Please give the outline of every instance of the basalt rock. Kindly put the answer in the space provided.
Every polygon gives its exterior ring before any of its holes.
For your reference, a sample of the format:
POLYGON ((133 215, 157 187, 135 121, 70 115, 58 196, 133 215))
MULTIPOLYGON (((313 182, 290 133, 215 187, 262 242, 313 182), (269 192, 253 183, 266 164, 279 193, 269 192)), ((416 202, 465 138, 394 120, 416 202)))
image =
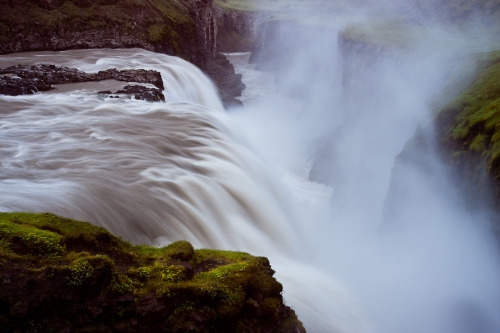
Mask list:
POLYGON ((152 102, 159 101, 165 101, 165 98, 163 94, 160 89, 150 88, 138 85, 128 85, 121 89, 117 91, 116 90, 116 94, 123 94, 128 95, 135 98, 135 99, 144 100, 152 102))
MULTIPOLYGON (((215 82, 224 82, 230 80, 240 80, 232 68, 225 63, 217 61, 217 35, 219 26, 216 13, 218 6, 211 0, 188 0, 184 1, 168 0, 157 1, 153 0, 11 0, 0 2, 0 54, 17 52, 45 50, 50 51, 90 48, 127 48, 136 47, 156 52, 164 53, 181 57, 193 63, 211 75, 215 82), (215 70, 213 66, 226 66, 215 70)), ((234 89, 225 90, 228 86, 218 86, 222 96, 230 101, 234 99, 234 89)))
POLYGON ((218 56, 209 61, 206 71, 213 78, 215 83, 220 89, 221 98, 226 106, 230 106, 241 105, 240 101, 233 98, 236 96, 240 96, 242 91, 245 87, 241 80, 242 76, 238 74, 233 75, 230 73, 234 73, 234 66, 222 55, 218 55, 218 56))
POLYGON ((17 76, 4 75, 0 77, 0 94, 14 96, 22 95, 31 94, 41 91, 47 91, 53 89, 51 85, 46 83, 42 81, 31 79, 23 79, 17 76))
POLYGON ((20 65, 12 66, 4 69, 0 69, 0 94, 10 95, 14 96, 18 95, 31 94, 41 91, 47 91, 53 89, 52 85, 57 85, 71 83, 100 81, 113 79, 120 81, 150 84, 154 85, 156 88, 137 85, 129 85, 113 94, 123 94, 140 99, 150 101, 164 101, 163 88, 163 82, 160 73, 152 70, 118 70, 114 68, 94 73, 85 73, 75 68, 71 68, 47 64, 32 65, 34 66, 20 65))
POLYGON ((223 332, 301 333, 305 331, 293 310, 283 303, 281 284, 273 278, 274 272, 266 258, 252 256, 247 253, 210 250, 195 250, 187 241, 179 241, 161 248, 133 245, 113 236, 106 230, 87 223, 61 218, 51 214, 0 213, 0 326, 3 332, 223 332))

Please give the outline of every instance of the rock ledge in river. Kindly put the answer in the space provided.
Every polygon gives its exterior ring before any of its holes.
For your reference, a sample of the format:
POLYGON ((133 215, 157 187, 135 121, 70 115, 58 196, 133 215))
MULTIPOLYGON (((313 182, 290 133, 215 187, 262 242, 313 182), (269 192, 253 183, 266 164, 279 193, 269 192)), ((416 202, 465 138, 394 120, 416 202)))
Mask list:
POLYGON ((130 85, 114 93, 128 95, 140 99, 150 101, 165 101, 163 93, 163 84, 161 75, 158 71, 140 69, 136 70, 118 70, 114 68, 94 73, 85 73, 75 68, 71 68, 47 64, 32 65, 34 66, 20 65, 12 66, 4 69, 0 69, 0 94, 15 96, 19 95, 32 94, 41 91, 48 91, 54 89, 51 85, 57 85, 71 83, 100 81, 113 79, 119 81, 152 84, 158 88, 154 88, 137 85, 130 85))

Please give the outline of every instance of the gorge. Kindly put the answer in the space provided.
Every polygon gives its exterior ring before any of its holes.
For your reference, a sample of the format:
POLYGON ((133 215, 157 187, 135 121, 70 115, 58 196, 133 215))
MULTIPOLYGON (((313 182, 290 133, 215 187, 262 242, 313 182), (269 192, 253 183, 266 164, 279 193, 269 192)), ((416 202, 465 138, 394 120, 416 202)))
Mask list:
MULTIPOLYGON (((194 247, 244 251, 268 257, 283 287, 283 297, 309 332, 498 332, 500 325, 500 272, 495 193, 487 187, 496 182, 495 174, 482 178, 490 165, 496 170, 495 139, 497 101, 500 97, 498 65, 498 4, 494 1, 334 2, 287 2, 281 10, 262 10, 262 16, 236 7, 246 1, 189 1, 191 19, 173 20, 167 15, 147 27, 138 16, 139 28, 122 31, 116 38, 129 38, 118 42, 109 35, 99 35, 94 42, 86 40, 85 30, 69 39, 85 41, 77 45, 44 44, 25 39, 25 44, 13 43, 21 35, 2 35, 2 52, 35 51, 0 55, 0 68, 18 64, 52 63, 90 73, 109 70, 153 70, 161 73, 165 102, 153 103, 137 100, 121 100, 77 90, 66 93, 0 96, 2 175, 0 182, 0 211, 48 212, 98 225, 132 243, 161 246, 187 239, 194 247), (150 51, 168 52, 193 62, 213 78, 219 70, 210 71, 210 63, 225 64, 234 86, 243 73, 244 93, 243 104, 221 102, 214 84, 197 68, 181 59, 150 51), (254 22, 256 39, 253 53, 227 55, 235 64, 236 74, 216 52, 250 51, 240 37, 251 33, 254 22), (232 6, 234 20, 249 20, 239 25, 223 20, 230 29, 221 40, 217 39, 222 6, 232 6), (484 91, 486 121, 470 114, 470 101, 462 93, 470 97, 484 91), (180 22, 179 39, 167 36, 166 22, 180 22), (461 130, 469 124, 467 131, 449 132, 448 124, 454 120, 461 130), (148 41, 141 40, 137 31, 149 31, 148 41), (232 38, 242 41, 232 48, 232 38), (203 27, 194 33, 189 26, 203 27), (217 5, 217 11, 204 8, 217 5)), ((41 11, 82 8, 82 15, 94 15, 98 7, 130 3, 123 0, 115 2, 55 1, 11 1, 12 8, 22 5, 41 11)), ((165 8, 178 2, 146 1, 139 5, 143 11, 165 8)), ((115 33, 120 22, 111 20, 109 29, 98 26, 102 34, 115 33)), ((64 32, 55 24, 58 40, 65 41, 64 32)), ((5 18, 1 24, 18 26, 5 18)))

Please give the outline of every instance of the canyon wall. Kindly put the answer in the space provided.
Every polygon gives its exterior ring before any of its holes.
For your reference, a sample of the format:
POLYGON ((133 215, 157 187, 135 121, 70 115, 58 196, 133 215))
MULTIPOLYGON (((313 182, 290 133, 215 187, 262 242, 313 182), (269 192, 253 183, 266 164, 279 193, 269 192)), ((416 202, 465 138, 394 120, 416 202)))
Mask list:
POLYGON ((91 48, 126 48, 137 47, 152 51, 181 57, 193 63, 210 75, 217 85, 225 102, 229 103, 240 94, 243 87, 240 76, 235 75, 233 66, 218 55, 217 38, 220 27, 230 29, 224 33, 231 35, 234 31, 246 34, 250 31, 251 22, 247 22, 245 14, 237 14, 235 10, 228 14, 212 0, 190 0, 186 1, 170 0, 10 0, 0 2, 0 54, 29 51, 78 49, 91 48))

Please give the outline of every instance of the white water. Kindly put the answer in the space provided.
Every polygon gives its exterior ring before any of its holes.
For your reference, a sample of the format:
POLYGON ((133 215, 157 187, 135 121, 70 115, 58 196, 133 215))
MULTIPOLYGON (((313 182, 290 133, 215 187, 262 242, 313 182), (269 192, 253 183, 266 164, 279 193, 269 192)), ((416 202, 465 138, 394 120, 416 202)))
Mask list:
MULTIPOLYGON (((136 50, 82 50, 0 56, 0 64, 52 62, 91 72, 114 67, 156 69, 163 74, 167 104, 104 99, 81 92, 13 97, 0 96, 0 148, 2 173, 0 179, 0 209, 6 211, 48 211, 101 225, 129 240, 160 245, 180 239, 190 240, 195 246, 247 251, 269 257, 280 281, 284 283, 284 298, 298 313, 309 332, 372 332, 417 333, 497 332, 500 327, 500 264, 495 239, 490 235, 485 214, 462 210, 443 168, 430 156, 433 173, 429 176, 417 168, 406 168, 397 182, 404 182, 409 190, 399 207, 401 225, 395 233, 380 234, 384 205, 395 157, 429 114, 428 104, 443 78, 434 72, 444 55, 390 70, 381 66, 355 100, 344 100, 340 80, 342 61, 332 60, 321 74, 314 65, 290 72, 281 91, 248 89, 245 93, 246 108, 224 112, 212 84, 193 66, 177 58, 136 50), (301 91, 290 100, 289 91, 301 91)), ((322 62, 323 49, 297 57, 297 63, 322 62)))
MULTIPOLYGON (((313 332, 329 332, 341 322, 346 324, 339 329, 348 332, 402 332, 407 333, 500 332, 500 273, 498 241, 491 233, 488 211, 472 211, 467 209, 447 170, 436 156, 431 122, 433 108, 447 101, 442 92, 449 78, 450 65, 464 60, 472 52, 486 51, 494 47, 486 34, 472 38, 453 29, 447 30, 434 27, 428 31, 419 31, 412 51, 395 58, 381 59, 367 68, 347 87, 341 85, 343 61, 339 51, 335 52, 335 29, 291 34, 296 47, 294 55, 280 53, 278 40, 275 56, 288 62, 277 85, 278 89, 267 95, 252 86, 255 75, 246 76, 248 89, 243 96, 247 106, 230 114, 237 132, 245 134, 251 146, 270 166, 292 197, 292 207, 309 260, 328 276, 328 282, 321 286, 318 275, 306 276, 323 290, 326 297, 315 299, 313 303, 329 309, 328 299, 339 292, 329 290, 325 285, 334 286, 347 291, 357 300, 365 320, 361 326, 353 316, 343 322, 335 306, 320 318, 332 318, 331 322, 325 323, 314 317, 303 297, 292 295, 293 305, 313 332), (393 173, 397 155, 419 127, 424 129, 429 146, 425 152, 416 152, 410 163, 399 163, 393 173), (390 182, 399 192, 390 192, 390 182)), ((248 64, 236 67, 244 74, 249 71, 248 64)), ((232 55, 237 65, 245 55, 232 55)), ((281 279, 288 282, 286 274, 281 279)))

